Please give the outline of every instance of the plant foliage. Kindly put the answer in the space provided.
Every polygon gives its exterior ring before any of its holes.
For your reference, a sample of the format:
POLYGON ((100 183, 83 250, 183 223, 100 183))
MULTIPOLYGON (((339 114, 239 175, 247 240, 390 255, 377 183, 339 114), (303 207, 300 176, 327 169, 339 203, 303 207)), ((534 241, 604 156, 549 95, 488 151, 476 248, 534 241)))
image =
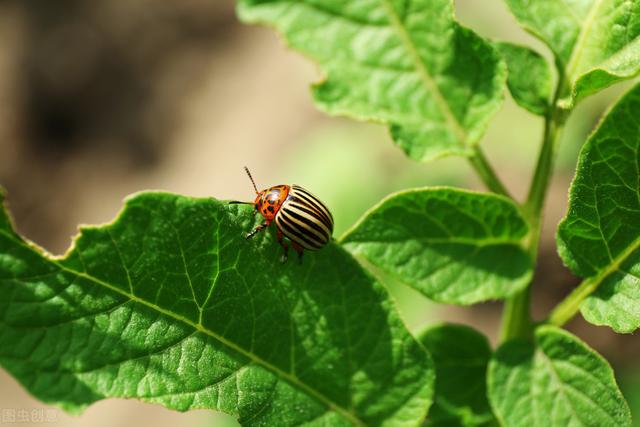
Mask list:
POLYGON ((313 87, 314 100, 319 107, 330 113, 389 124, 394 141, 411 157, 418 160, 427 160, 451 154, 472 155, 472 147, 482 136, 490 118, 501 105, 504 81, 506 76, 505 67, 495 49, 487 42, 455 21, 451 0, 420 0, 408 2, 391 0, 347 2, 341 1, 277 1, 241 0, 238 7, 240 18, 248 22, 262 22, 274 26, 285 36, 288 44, 321 64, 327 79, 313 87))
POLYGON ((315 423, 320 425, 375 424, 400 425, 423 418, 431 401, 435 369, 428 355, 406 330, 383 288, 357 264, 347 252, 332 244, 301 265, 280 263, 271 238, 258 245, 238 237, 254 224, 248 211, 211 199, 194 199, 163 193, 143 193, 129 199, 117 220, 108 226, 84 228, 65 258, 52 258, 14 233, 5 215, 0 221, 0 290, 5 296, 0 302, 0 359, 4 367, 38 398, 74 411, 104 397, 133 397, 180 410, 209 407, 236 415, 246 425, 315 423))
POLYGON ((487 40, 456 22, 452 0, 238 0, 238 14, 245 22, 266 24, 280 31, 286 43, 318 63, 325 78, 312 88, 314 102, 327 113, 386 124, 393 140, 412 160, 425 161, 452 154, 465 157, 492 194, 442 187, 413 189, 391 195, 369 210, 343 237, 299 262, 280 263, 274 234, 249 242, 241 236, 257 224, 249 208, 211 199, 198 199, 153 191, 130 196, 118 217, 110 225, 84 227, 65 256, 54 257, 16 233, 4 205, 0 210, 0 364, 37 398, 75 413, 107 397, 134 398, 179 410, 207 408, 233 414, 242 425, 469 426, 631 426, 631 416, 608 362, 578 338, 560 328, 580 311, 589 322, 628 333, 640 328, 640 84, 613 106, 583 147, 571 189, 568 213, 558 228, 557 243, 563 262, 584 281, 538 323, 530 315, 531 280, 536 266, 544 204, 563 127, 578 100, 640 72, 640 2, 619 0, 504 0, 518 22, 549 46, 555 67, 530 47, 487 40), (517 104, 545 120, 544 132, 528 195, 522 203, 512 198, 478 145, 507 88, 517 104), (442 303, 466 305, 489 300, 504 300, 502 335, 496 351, 479 331, 461 325, 441 324, 427 328, 416 338, 408 331, 377 273, 415 288, 426 297, 442 303))
POLYGON ((502 299, 512 295, 526 286, 531 277, 531 261, 525 248, 525 242, 529 229, 517 208, 510 200, 496 195, 474 193, 456 189, 436 188, 402 192, 389 197, 373 208, 341 239, 342 244, 355 255, 361 256, 393 277, 415 288, 433 300, 454 304, 469 304, 490 299, 502 299))

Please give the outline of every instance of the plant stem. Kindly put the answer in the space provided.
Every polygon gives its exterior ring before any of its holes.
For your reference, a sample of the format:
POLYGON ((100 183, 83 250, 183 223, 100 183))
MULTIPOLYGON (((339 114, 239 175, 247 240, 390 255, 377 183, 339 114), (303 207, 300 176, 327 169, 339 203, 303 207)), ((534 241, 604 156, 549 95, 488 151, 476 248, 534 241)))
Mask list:
POLYGON ((557 326, 562 326, 572 318, 579 310, 580 305, 584 299, 597 289, 600 282, 599 277, 595 277, 583 281, 580 285, 576 288, 559 304, 554 308, 549 317, 547 323, 557 326))
MULTIPOLYGON (((536 237, 539 238, 539 234, 543 208, 553 169, 558 143, 564 123, 562 111, 555 109, 552 113, 548 113, 545 117, 545 125, 543 143, 539 155, 534 175, 523 210, 528 217, 534 229, 536 237)), ((537 242, 532 249, 532 251, 537 251, 537 242)))
POLYGON ((506 301, 504 306, 502 318, 501 341, 506 341, 513 338, 527 338, 531 336, 532 330, 532 323, 529 312, 530 298, 530 284, 526 288, 506 301))
POLYGON ((574 316, 579 311, 581 303, 590 295, 595 292, 604 280, 612 274, 620 270, 622 264, 640 247, 640 236, 623 251, 614 258, 610 264, 598 272, 597 274, 586 279, 557 305, 552 311, 546 322, 558 326, 562 326, 574 316))
POLYGON ((479 145, 474 145, 473 151, 474 149, 473 155, 469 157, 469 161, 483 182, 490 191, 507 197, 512 198, 508 191, 494 171, 484 154, 479 145))
MULTIPOLYGON (((523 212, 530 225, 529 241, 527 247, 530 256, 535 266, 538 256, 538 249, 541 232, 542 216, 545 201, 553 170, 558 145, 567 113, 556 106, 559 98, 568 89, 561 68, 558 66, 559 78, 551 107, 545 117, 545 123, 543 140, 532 181, 527 198, 523 206, 523 212)), ((530 338, 533 330, 533 325, 530 313, 530 283, 526 288, 506 301, 503 312, 501 336, 502 342, 514 338, 530 338)))

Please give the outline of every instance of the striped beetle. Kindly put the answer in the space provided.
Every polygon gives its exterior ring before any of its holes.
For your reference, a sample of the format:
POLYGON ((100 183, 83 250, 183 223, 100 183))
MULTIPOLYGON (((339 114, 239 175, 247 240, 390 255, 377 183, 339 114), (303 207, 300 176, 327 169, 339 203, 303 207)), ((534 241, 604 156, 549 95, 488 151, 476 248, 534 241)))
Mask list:
POLYGON ((230 201, 234 204, 249 204, 255 207, 254 215, 259 212, 265 219, 265 223, 259 225, 245 236, 248 240, 267 227, 275 220, 277 228, 277 240, 284 250, 281 262, 287 261, 289 245, 284 241, 283 237, 287 237, 301 261, 304 249, 315 250, 322 248, 330 241, 333 230, 333 218, 329 210, 317 197, 298 185, 276 185, 259 192, 249 170, 246 166, 244 168, 252 183, 257 196, 254 202, 230 201))

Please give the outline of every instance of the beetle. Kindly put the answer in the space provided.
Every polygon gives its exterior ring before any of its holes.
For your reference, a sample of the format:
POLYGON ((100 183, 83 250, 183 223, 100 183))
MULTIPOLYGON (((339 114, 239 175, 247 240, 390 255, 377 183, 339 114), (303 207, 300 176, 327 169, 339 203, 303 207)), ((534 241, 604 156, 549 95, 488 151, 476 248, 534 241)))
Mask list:
POLYGON ((285 263, 288 258, 289 244, 284 241, 284 237, 289 239, 301 262, 304 249, 311 250, 318 250, 327 244, 331 239, 334 224, 332 214, 322 201, 307 190, 297 185, 278 185, 259 191, 247 166, 243 167, 252 183, 257 196, 253 202, 231 201, 232 204, 249 204, 254 206, 254 214, 259 213, 264 217, 265 221, 250 232, 244 238, 249 239, 268 227, 274 220, 277 228, 277 241, 283 248, 284 252, 281 260, 285 263))

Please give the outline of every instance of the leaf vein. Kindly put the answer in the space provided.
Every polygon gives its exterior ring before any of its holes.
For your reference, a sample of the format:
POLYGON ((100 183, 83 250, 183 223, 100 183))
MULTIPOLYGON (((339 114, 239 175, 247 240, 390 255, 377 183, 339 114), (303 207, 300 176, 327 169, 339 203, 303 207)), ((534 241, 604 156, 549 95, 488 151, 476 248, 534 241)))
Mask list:
MULTIPOLYGON (((238 345, 228 340, 222 336, 206 328, 201 324, 197 324, 185 317, 144 300, 117 287, 109 284, 101 280, 86 273, 76 271, 61 264, 55 260, 50 260, 60 268, 72 274, 78 275, 110 290, 123 295, 134 301, 151 308, 167 316, 184 323, 189 326, 211 337, 256 363, 263 366, 269 370, 295 386, 301 389, 333 410, 357 425, 363 426, 364 422, 357 417, 356 415, 332 400, 314 388, 302 382, 297 378, 279 368, 238 345)), ((5 230, 0 230, 0 233, 6 234, 5 230)))
POLYGON ((431 76, 420 56, 415 45, 407 31, 404 27, 400 17, 389 0, 381 0, 382 3, 389 16, 390 24, 399 36, 409 55, 416 66, 416 68, 428 92, 433 95, 440 111, 460 141, 466 143, 466 132, 451 110, 449 105, 439 88, 431 76))

